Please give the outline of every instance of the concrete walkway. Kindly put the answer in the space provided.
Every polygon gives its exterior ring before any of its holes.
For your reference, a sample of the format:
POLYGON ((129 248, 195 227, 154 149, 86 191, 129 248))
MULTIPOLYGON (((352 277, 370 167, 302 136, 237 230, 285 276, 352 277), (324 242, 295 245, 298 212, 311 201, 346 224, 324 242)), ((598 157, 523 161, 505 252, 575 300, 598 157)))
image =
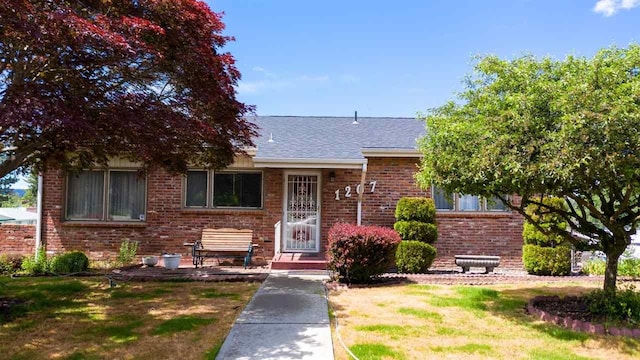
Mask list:
POLYGON ((271 273, 239 316, 219 352, 217 359, 315 359, 330 360, 334 359, 327 301, 323 281, 328 277, 319 275, 289 274, 271 273))

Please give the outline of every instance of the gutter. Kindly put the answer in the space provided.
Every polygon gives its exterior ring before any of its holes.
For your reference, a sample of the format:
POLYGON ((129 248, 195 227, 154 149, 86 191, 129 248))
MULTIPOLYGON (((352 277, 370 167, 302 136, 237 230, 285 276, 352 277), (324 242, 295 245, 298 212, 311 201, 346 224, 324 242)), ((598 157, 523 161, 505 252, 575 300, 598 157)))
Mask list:
POLYGON ((42 209, 43 187, 43 176, 39 173, 37 183, 37 216, 36 223, 35 246, 35 256, 36 260, 40 260, 38 258, 39 251, 42 246, 42 209))
POLYGON ((268 158, 254 157, 253 160, 255 167, 274 168, 312 168, 310 169, 324 168, 360 169, 362 165, 367 163, 367 159, 342 159, 320 158, 268 158))

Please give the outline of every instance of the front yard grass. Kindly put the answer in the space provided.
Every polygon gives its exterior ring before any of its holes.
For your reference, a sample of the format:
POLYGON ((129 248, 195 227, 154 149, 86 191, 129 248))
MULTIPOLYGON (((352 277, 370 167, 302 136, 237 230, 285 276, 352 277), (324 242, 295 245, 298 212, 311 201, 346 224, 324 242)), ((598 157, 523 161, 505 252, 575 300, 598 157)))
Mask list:
POLYGON ((16 278, 0 277, 0 298, 16 298, 24 301, 13 305, 7 318, 0 318, 0 357, 4 359, 100 359, 104 358, 123 359, 151 359, 164 358, 203 359, 214 358, 235 319, 257 289, 260 284, 239 282, 221 283, 187 282, 125 282, 112 289, 105 277, 85 278, 16 278))
MULTIPOLYGON (((546 359, 557 360, 608 359, 640 359, 640 341, 631 338, 594 335, 572 331, 539 321, 526 314, 524 309, 527 301, 536 295, 577 295, 592 289, 592 285, 565 283, 567 284, 540 285, 458 286, 404 285, 331 291, 329 297, 333 312, 339 319, 341 337, 352 352, 361 359, 546 359)), ((334 336, 335 351, 337 360, 351 359, 334 336)))

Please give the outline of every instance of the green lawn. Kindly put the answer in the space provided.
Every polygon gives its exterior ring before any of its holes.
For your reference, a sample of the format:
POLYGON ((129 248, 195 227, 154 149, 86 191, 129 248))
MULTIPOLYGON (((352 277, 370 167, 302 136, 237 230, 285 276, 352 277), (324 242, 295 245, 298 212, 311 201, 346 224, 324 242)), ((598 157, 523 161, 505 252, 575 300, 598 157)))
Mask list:
MULTIPOLYGON (((563 360, 602 359, 640 359, 640 342, 636 339, 607 336, 599 336, 571 331, 538 321, 524 312, 526 301, 534 296, 544 294, 577 294, 590 290, 590 285, 565 283, 567 284, 540 285, 456 286, 405 285, 332 291, 329 296, 334 315, 338 316, 342 338, 351 351, 362 360, 369 359, 527 359, 563 360)), ((335 350, 337 359, 350 359, 336 340, 335 350)))
POLYGON ((0 298, 18 298, 24 302, 13 305, 9 318, 0 319, 0 354, 3 359, 46 359, 50 358, 73 359, 154 359, 178 356, 182 359, 206 359, 214 357, 238 314, 244 307, 258 287, 257 283, 151 282, 128 282, 111 289, 105 277, 85 278, 16 278, 0 277, 0 298))

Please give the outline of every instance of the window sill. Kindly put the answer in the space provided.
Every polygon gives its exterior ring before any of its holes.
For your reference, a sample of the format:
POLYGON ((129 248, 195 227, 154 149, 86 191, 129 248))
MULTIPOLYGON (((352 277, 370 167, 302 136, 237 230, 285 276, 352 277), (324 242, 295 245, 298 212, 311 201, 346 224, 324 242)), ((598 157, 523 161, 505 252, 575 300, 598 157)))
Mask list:
POLYGON ((470 211, 436 211, 436 218, 440 217, 443 218, 507 218, 511 217, 518 216, 518 214, 513 212, 508 211, 504 212, 492 212, 470 211))
POLYGON ((216 209, 208 208, 183 208, 181 211, 182 214, 194 214, 205 213, 209 214, 232 215, 265 215, 265 209, 239 208, 240 209, 220 208, 214 208, 216 209))
POLYGON ((108 222, 104 221, 65 221, 61 224, 65 227, 107 227, 111 228, 116 227, 125 228, 127 227, 140 228, 148 226, 146 222, 120 222, 112 221, 108 222))

